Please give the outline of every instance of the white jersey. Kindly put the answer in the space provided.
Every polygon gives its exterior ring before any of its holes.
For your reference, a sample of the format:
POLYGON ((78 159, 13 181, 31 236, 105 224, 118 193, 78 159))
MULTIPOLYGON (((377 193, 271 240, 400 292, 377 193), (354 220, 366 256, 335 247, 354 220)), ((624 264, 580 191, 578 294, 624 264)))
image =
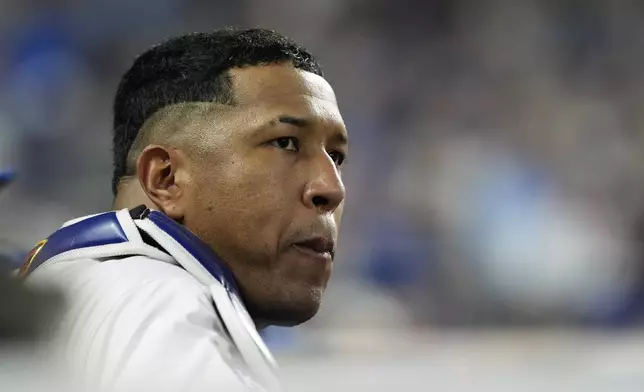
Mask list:
POLYGON ((214 253, 193 234, 163 214, 140 207, 131 211, 125 210, 100 214, 71 221, 35 248, 21 271, 29 285, 54 284, 64 289, 68 303, 61 322, 55 326, 54 341, 79 381, 100 388, 122 390, 223 391, 255 389, 272 391, 278 389, 274 362, 241 301, 233 278, 214 253))

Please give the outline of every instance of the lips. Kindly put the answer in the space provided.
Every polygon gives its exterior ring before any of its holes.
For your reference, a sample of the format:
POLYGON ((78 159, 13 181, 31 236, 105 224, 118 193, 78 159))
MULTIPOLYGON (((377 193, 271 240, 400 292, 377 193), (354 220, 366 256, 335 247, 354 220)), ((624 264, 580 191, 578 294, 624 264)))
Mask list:
POLYGON ((334 256, 335 250, 335 245, 333 240, 322 237, 313 237, 308 239, 300 241, 295 242, 292 246, 298 250, 308 255, 327 261, 332 261, 334 256))

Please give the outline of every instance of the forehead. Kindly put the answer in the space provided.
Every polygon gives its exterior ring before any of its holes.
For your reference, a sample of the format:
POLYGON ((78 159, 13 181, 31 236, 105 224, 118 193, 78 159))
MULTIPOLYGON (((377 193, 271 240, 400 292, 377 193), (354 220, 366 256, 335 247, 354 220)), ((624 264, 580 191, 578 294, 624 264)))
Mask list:
POLYGON ((236 102, 240 107, 262 108, 266 111, 275 112, 284 111, 289 114, 323 118, 328 120, 342 122, 334 92, 328 82, 323 78, 315 74, 297 69, 289 65, 272 65, 241 68, 230 70, 236 102))

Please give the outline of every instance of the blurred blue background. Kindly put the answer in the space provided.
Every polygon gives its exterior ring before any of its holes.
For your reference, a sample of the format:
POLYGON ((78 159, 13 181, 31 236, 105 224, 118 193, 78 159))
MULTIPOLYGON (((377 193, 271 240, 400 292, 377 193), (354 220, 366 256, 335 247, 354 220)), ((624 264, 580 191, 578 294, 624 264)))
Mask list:
POLYGON ((634 1, 568 0, 550 1, 380 0, 234 1, 212 0, 65 0, 47 1, 1 0, 0 5, 0 168, 15 168, 19 175, 11 187, 0 192, 0 245, 7 259, 19 260, 21 254, 69 219, 111 208, 111 104, 119 78, 138 54, 156 42, 177 34, 229 26, 273 28, 304 44, 317 55, 339 99, 351 137, 351 162, 344 175, 349 195, 334 278, 320 316, 305 326, 291 330, 269 329, 266 334, 272 347, 281 352, 317 352, 332 349, 322 340, 305 337, 318 332, 374 329, 406 331, 495 326, 567 326, 609 329, 640 325, 644 318, 644 153, 644 50, 644 3, 634 1))

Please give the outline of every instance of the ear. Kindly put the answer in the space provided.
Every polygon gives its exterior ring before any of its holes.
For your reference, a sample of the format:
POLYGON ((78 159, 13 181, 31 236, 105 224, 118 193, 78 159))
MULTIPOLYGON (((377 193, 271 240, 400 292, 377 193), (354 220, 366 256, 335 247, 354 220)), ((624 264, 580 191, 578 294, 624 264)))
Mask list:
POLYGON ((180 151, 165 146, 155 145, 148 145, 141 153, 137 161, 137 174, 141 187, 153 203, 168 216, 177 221, 182 221, 186 211, 186 197, 187 173, 185 165, 185 160, 180 151))

